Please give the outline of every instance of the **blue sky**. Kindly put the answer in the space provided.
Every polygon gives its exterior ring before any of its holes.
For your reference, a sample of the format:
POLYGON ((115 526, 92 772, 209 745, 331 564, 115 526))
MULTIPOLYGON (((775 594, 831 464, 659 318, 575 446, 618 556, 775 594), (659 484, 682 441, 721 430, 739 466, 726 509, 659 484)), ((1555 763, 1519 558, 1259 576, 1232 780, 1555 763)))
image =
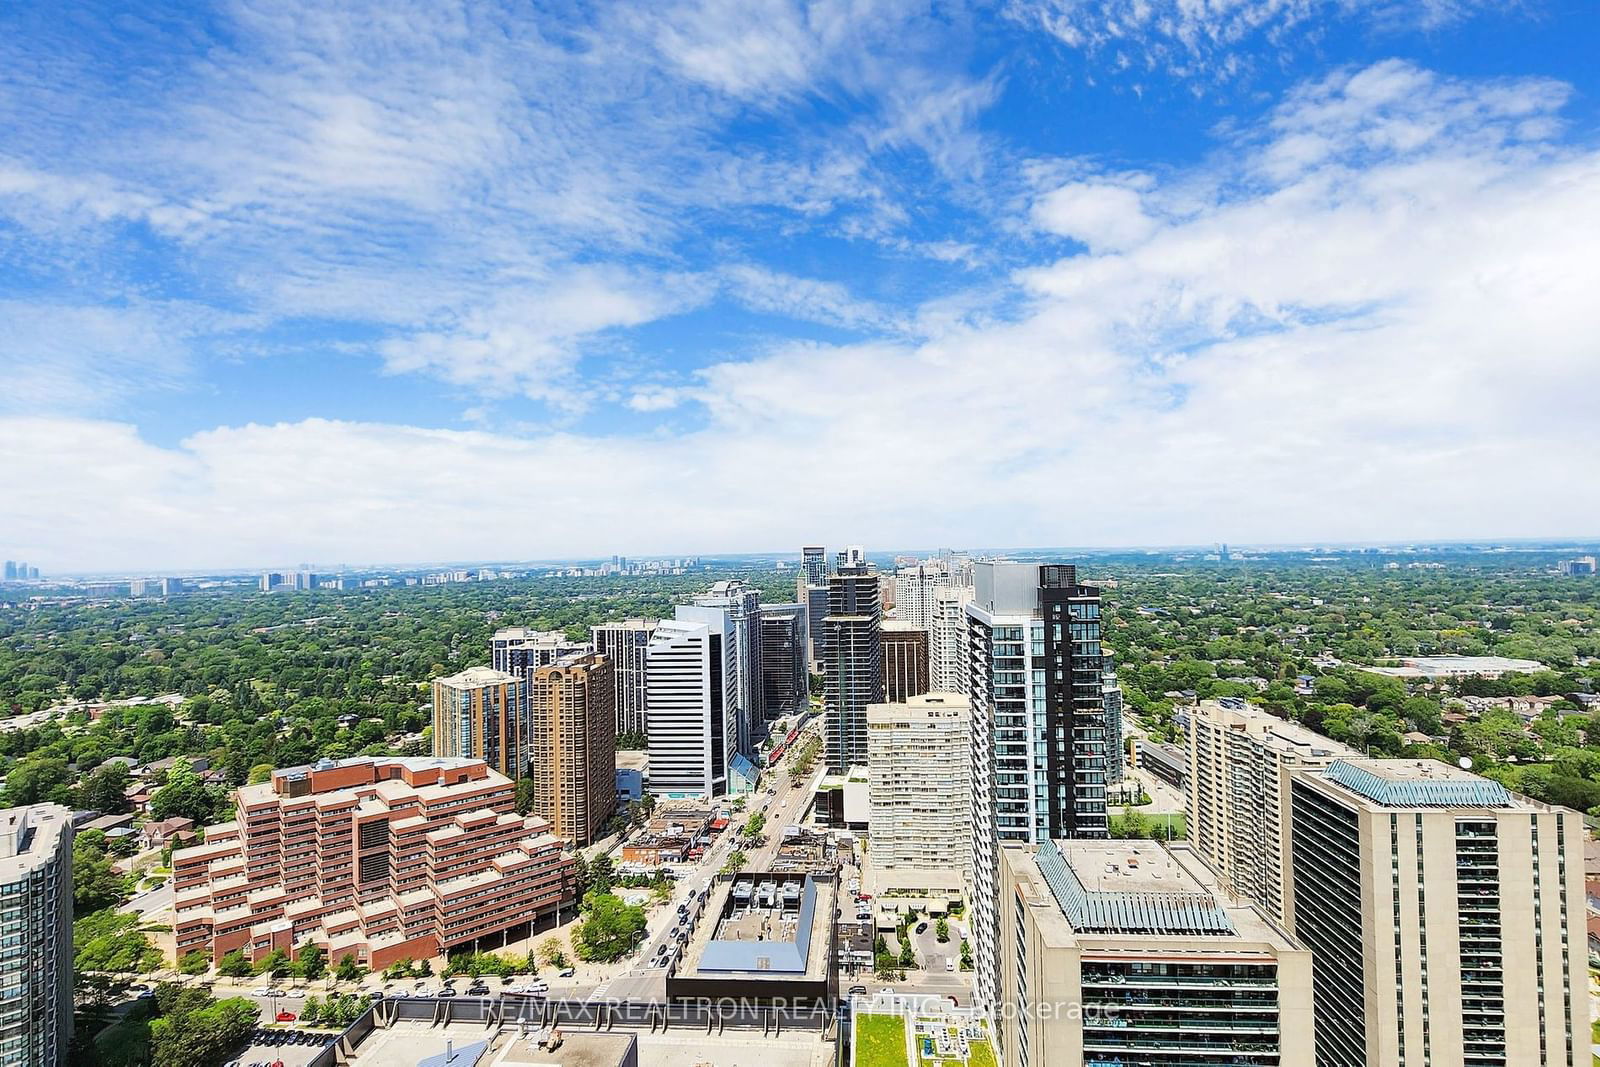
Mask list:
POLYGON ((1574 535, 1600 532, 1600 487, 1578 473, 1600 456, 1591 395, 1600 360, 1597 10, 1581 0, 1210 0, 992 0, 713 0, 648 4, 390 3, 10 4, 0 10, 0 457, 11 481, 0 516, 0 554, 52 568, 145 569, 286 563, 772 549, 818 539, 889 545, 1093 544, 1574 535))

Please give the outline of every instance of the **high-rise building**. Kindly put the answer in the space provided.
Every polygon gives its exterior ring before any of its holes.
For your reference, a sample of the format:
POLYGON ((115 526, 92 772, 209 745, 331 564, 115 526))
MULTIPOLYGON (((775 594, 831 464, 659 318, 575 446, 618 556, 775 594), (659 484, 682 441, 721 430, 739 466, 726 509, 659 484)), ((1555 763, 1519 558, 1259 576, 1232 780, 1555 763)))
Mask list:
POLYGON ((1353 758, 1291 775, 1292 910, 1295 934, 1315 955, 1316 1064, 1320 1067, 1364 1067, 1377 1064, 1554 1065, 1579 1066, 1590 1062, 1583 821, 1579 813, 1518 798, 1496 783, 1434 760, 1353 758))
POLYGON ((1123 692, 1118 683, 1115 673, 1108 671, 1103 676, 1103 701, 1106 724, 1106 779, 1108 784, 1120 783, 1124 777, 1124 763, 1122 719, 1123 709, 1123 692))
POLYGON ((479 666, 433 681, 433 756, 446 758, 482 760, 507 778, 516 779, 526 775, 531 754, 530 747, 529 688, 525 679, 519 675, 479 666))
POLYGON ((17 565, 15 561, 7 560, 4 563, 3 577, 5 581, 13 581, 17 579, 17 565))
POLYGON ((930 683, 934 691, 968 693, 970 675, 967 626, 965 607, 974 594, 973 588, 968 585, 943 587, 936 590, 930 624, 930 683))
POLYGON ((940 592, 961 587, 961 583, 939 561, 925 561, 899 570, 893 577, 895 618, 919 628, 931 631, 938 611, 937 603, 940 592))
POLYGON ((904 702, 877 703, 867 706, 870 860, 876 871, 926 870, 950 872, 966 878, 970 873, 970 710, 968 700, 959 694, 931 693, 911 696, 904 702))
POLYGON ((806 585, 826 585, 828 570, 825 546, 803 546, 802 551, 802 571, 800 576, 806 585))
POLYGON ((650 759, 649 787, 652 793, 667 797, 713 797, 727 793, 737 731, 736 716, 726 690, 737 672, 732 625, 726 615, 717 615, 723 625, 713 628, 714 622, 684 618, 661 621, 653 633, 647 650, 647 732, 650 759))
POLYGON ((650 636, 658 622, 653 619, 628 619, 620 621, 604 623, 592 627, 592 643, 595 651, 606 656, 611 662, 615 687, 616 733, 644 733, 647 690, 646 657, 650 636))
POLYGON ((824 657, 825 632, 823 623, 828 611, 828 585, 825 579, 822 584, 810 584, 802 577, 796 580, 796 600, 805 605, 807 612, 808 672, 821 674, 824 657))
POLYGON ((1595 556, 1591 555, 1562 561, 1559 568, 1562 574, 1569 577, 1584 576, 1594 576, 1597 572, 1597 560, 1595 556))
POLYGON ((491 666, 496 670, 518 675, 530 683, 532 672, 539 667, 549 665, 568 656, 593 651, 589 644, 568 639, 563 631, 538 631, 520 627, 496 630, 491 641, 491 666))
POLYGON ((1155 1067, 1311 1064, 1314 1045, 1312 995, 1313 955, 1253 907, 1226 893, 1201 861, 1186 848, 1149 841, 1048 840, 1036 845, 1001 848, 999 899, 1000 1002, 996 1030, 1002 1067, 1149 1065, 1155 1067))
POLYGON ((883 699, 883 655, 877 569, 872 564, 843 565, 829 578, 829 608, 823 624, 826 635, 824 669, 824 735, 826 764, 831 773, 842 774, 867 760, 866 707, 883 699))
POLYGON ((1102 686, 1099 589, 1079 584, 1072 565, 981 561, 974 566, 975 598, 966 605, 969 634, 973 793, 973 885, 977 1002, 992 1007, 998 984, 995 907, 1000 845, 1008 843, 1037 844, 1066 837, 1107 837, 1105 725, 1102 686))
POLYGON ((0 986, 0 1063, 22 1067, 59 1067, 66 1064, 73 1030, 73 837, 71 812, 63 806, 47 804, 0 810, 0 932, 0 972, 6 979, 0 986))
POLYGON ((894 620, 884 620, 881 625, 881 635, 883 647, 883 673, 885 681, 885 699, 891 703, 903 702, 914 696, 928 692, 930 687, 929 636, 928 632, 911 624, 894 620))
MULTIPOLYGON (((758 591, 741 579, 717 581, 708 592, 693 597, 692 607, 723 612, 728 616, 734 633, 736 674, 732 682, 731 695, 735 701, 738 726, 735 750, 747 756, 753 756, 760 729, 767 721, 761 670, 761 607, 758 591)), ((678 617, 696 617, 679 612, 678 617)))
POLYGON ((602 835, 603 829, 616 807, 616 736, 615 687, 611 662, 599 653, 574 654, 535 670, 528 694, 530 731, 528 773, 533 783, 533 813, 551 822, 555 834, 576 847, 586 847, 602 835))
POLYGON ((1293 920, 1289 889, 1289 816, 1291 771, 1323 767, 1336 759, 1361 755, 1356 751, 1236 698, 1202 701, 1190 710, 1187 782, 1188 840, 1230 890, 1260 905, 1273 919, 1292 930, 1293 920))
POLYGON ((172 853, 175 958, 198 949, 215 961, 236 948, 252 961, 314 944, 335 960, 347 953, 375 971, 401 959, 426 959, 493 934, 523 939, 575 903, 576 862, 542 818, 514 814, 515 785, 481 761, 418 757, 364 757, 276 770, 269 781, 235 790, 235 820, 206 828, 203 844, 172 853))
POLYGON ((27 566, 27 577, 32 580, 38 580, 40 577, 40 569, 36 566, 27 566))
POLYGON ((801 714, 809 708, 809 692, 807 612, 803 604, 762 604, 761 609, 761 663, 765 705, 770 718, 801 714))

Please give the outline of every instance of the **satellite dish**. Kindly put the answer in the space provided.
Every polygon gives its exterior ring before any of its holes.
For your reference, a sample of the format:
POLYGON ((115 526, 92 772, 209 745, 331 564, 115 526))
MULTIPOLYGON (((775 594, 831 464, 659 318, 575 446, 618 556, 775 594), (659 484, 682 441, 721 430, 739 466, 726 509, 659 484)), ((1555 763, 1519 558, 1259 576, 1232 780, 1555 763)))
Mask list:
POLYGON ((1458 762, 1461 769, 1466 770, 1472 770, 1473 762, 1470 757, 1461 757, 1458 762))

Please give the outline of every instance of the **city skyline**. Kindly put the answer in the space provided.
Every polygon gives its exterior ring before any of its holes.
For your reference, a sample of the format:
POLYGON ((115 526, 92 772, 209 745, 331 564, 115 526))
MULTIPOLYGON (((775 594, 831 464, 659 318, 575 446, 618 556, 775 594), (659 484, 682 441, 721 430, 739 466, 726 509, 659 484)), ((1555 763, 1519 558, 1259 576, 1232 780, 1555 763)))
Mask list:
POLYGON ((251 560, 497 556, 510 529, 531 554, 566 555, 622 537, 722 551, 791 544, 836 528, 877 545, 915 542, 917 514, 864 478, 799 503, 794 486, 750 470, 834 470, 908 441, 952 497, 951 542, 1169 543, 1524 536, 1548 531, 1551 499, 1574 531, 1600 526, 1600 490, 1557 459, 1600 451, 1579 384, 1594 370, 1596 264, 1574 235, 1600 227, 1599 77, 1584 46, 1595 15, 1574 0, 1214 4, 982 3, 609 3, 513 12, 496 4, 200 7, 133 21, 90 1, 76 20, 24 2, 0 14, 0 118, 10 134, 1 168, 0 459, 8 473, 0 542, 41 569, 238 565, 251 560), (606 472, 604 492, 571 479, 573 469, 606 472), (1086 515, 1072 495, 1116 502, 1086 515))

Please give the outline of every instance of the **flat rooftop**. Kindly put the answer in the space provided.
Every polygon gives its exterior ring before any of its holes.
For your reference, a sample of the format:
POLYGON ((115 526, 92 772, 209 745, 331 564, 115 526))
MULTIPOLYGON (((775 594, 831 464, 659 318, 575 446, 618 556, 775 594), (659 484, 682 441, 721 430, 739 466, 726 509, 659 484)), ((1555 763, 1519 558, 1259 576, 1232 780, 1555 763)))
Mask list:
POLYGON ((71 810, 59 805, 43 804, 30 807, 23 807, 0 810, 0 882, 10 883, 22 880, 38 868, 53 861, 60 851, 64 832, 71 824, 71 810))
MULTIPOLYGON (((477 1061, 478 1067, 493 1065, 538 1065, 542 1067, 619 1067, 635 1037, 628 1033, 596 1033, 579 1028, 561 1027, 562 1043, 554 1052, 538 1048, 535 1040, 521 1036, 521 1029, 512 1023, 494 1037, 487 1051, 477 1061)), ((347 1067, 416 1067, 424 1060, 445 1054, 448 1042, 458 1055, 484 1039, 487 1032, 481 1022, 451 1024, 441 1028, 414 1021, 404 1021, 390 1029, 376 1028, 358 1047, 347 1067)))
POLYGON ((699 978, 736 976, 762 980, 823 979, 831 962, 829 956, 830 928, 837 906, 833 879, 788 872, 747 872, 715 884, 686 947, 681 976, 699 978), (785 887, 796 887, 800 892, 785 895, 785 887))
POLYGON ((1110 841, 1066 840, 1049 842, 1037 848, 1003 847, 1001 855, 1029 906, 1054 913, 1041 926, 1056 932, 1061 944, 1099 945, 1156 950, 1166 946, 1210 952, 1234 952, 1253 946, 1265 951, 1293 951, 1300 947, 1257 908, 1226 891, 1203 861, 1186 845, 1167 846, 1155 841, 1110 841))
POLYGON ((1267 747, 1280 752, 1292 752, 1301 756, 1360 755, 1358 751, 1318 733, 1302 724, 1277 716, 1266 710, 1252 705, 1225 704, 1214 700, 1204 700, 1199 703, 1200 712, 1197 718, 1220 723, 1227 728, 1244 731, 1267 747))

